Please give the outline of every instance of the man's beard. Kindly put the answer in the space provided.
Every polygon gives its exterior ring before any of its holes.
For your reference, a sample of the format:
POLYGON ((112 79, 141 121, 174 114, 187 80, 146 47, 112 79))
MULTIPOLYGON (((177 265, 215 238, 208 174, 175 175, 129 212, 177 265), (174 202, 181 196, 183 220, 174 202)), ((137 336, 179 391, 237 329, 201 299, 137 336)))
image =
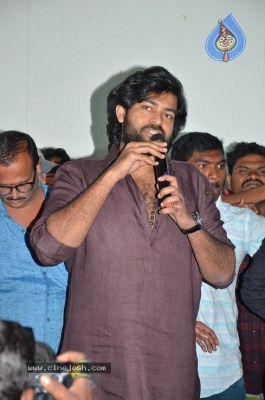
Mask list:
POLYGON ((122 129, 122 134, 121 141, 125 144, 127 144, 131 142, 142 142, 147 141, 143 139, 142 132, 147 129, 150 129, 155 130, 159 133, 162 133, 165 139, 165 142, 170 143, 171 143, 171 140, 166 140, 164 131, 163 130, 161 126, 159 126, 152 124, 146 125, 141 128, 140 131, 137 131, 129 120, 128 116, 126 114, 125 116, 122 129))

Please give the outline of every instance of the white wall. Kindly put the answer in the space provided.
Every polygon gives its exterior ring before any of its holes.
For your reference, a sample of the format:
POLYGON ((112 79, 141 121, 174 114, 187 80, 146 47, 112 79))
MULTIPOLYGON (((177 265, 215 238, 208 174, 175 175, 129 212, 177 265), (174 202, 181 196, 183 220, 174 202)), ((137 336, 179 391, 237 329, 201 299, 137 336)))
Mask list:
POLYGON ((1 56, 0 71, 0 131, 14 129, 30 133, 39 147, 49 146, 64 147, 72 157, 106 153, 107 148, 106 127, 106 97, 109 90, 135 69, 155 65, 162 65, 179 78, 183 84, 187 96, 189 108, 188 121, 185 131, 195 130, 207 131, 224 139, 226 145, 236 141, 256 141, 265 145, 265 84, 264 80, 265 60, 265 0, 225 0, 221 2, 210 0, 52 0, 0 0, 0 52, 1 56), (205 40, 220 19, 224 19, 231 12, 245 34, 247 42, 244 52, 236 59, 227 63, 214 61, 205 52, 205 40))

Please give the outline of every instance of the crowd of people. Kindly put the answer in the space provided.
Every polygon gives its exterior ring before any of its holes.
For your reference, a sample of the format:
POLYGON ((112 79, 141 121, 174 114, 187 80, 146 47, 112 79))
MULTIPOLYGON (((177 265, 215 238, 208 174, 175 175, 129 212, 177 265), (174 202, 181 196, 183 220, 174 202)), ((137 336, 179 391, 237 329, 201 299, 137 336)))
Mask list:
MULTIPOLYGON (((263 253, 265 249, 265 147, 256 143, 239 143, 226 154, 221 139, 209 133, 191 132, 178 136, 186 124, 187 106, 182 83, 163 67, 151 67, 131 75, 111 90, 107 99, 109 151, 106 156, 71 161, 64 149, 46 148, 39 150, 29 134, 16 131, 7 131, 0 134, 0 236, 2 244, 0 282, 0 396, 4 399, 32 399, 33 394, 26 372, 14 378, 33 358, 22 327, 31 327, 36 341, 46 343, 59 355, 57 360, 76 362, 87 357, 97 363, 111 363, 111 373, 96 373, 93 398, 97 400, 112 399, 140 400, 167 399, 196 400, 204 398, 211 400, 244 400, 248 398, 263 398, 263 376, 265 372, 265 330, 263 253), (162 163, 166 168, 165 174, 159 177, 153 171, 162 163), (15 360, 19 360, 13 373, 11 367, 15 360)), ((88 378, 76 379, 69 389, 45 375, 40 378, 41 385, 57 399, 92 399, 92 390, 88 378)))

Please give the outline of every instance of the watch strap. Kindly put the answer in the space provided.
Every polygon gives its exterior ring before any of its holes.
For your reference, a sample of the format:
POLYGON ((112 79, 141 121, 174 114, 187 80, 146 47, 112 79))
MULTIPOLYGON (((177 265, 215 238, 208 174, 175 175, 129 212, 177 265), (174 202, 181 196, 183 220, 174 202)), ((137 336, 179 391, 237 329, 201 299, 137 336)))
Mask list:
POLYGON ((190 234, 202 229, 202 222, 200 217, 198 213, 194 212, 192 212, 192 214, 196 223, 196 225, 186 230, 180 228, 181 232, 184 234, 190 234), (199 221, 198 219, 199 217, 199 221))
POLYGON ((180 229, 183 234, 190 234, 195 232, 199 230, 201 230, 202 226, 200 224, 196 224, 195 226, 191 228, 186 230, 182 229, 180 229))

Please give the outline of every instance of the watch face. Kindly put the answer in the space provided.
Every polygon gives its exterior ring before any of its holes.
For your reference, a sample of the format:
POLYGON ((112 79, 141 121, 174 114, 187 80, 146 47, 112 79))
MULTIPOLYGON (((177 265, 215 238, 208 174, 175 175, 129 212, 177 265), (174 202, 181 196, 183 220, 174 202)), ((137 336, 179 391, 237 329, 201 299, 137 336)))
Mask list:
POLYGON ((193 212, 192 215, 193 213, 193 217, 196 223, 201 226, 203 225, 203 222, 201 217, 199 213, 197 212, 193 212))

